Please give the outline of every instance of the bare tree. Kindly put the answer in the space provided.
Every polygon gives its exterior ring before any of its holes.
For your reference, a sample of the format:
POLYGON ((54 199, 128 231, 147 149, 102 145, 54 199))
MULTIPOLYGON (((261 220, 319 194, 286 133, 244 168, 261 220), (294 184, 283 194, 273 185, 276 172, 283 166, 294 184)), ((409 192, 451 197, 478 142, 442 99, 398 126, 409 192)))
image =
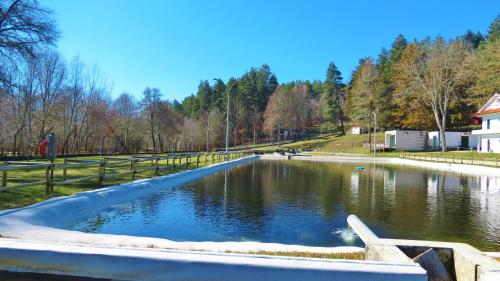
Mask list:
POLYGON ((142 103, 144 107, 145 114, 149 124, 150 134, 152 145, 152 149, 153 153, 157 153, 157 132, 158 112, 159 114, 158 107, 159 103, 161 99, 161 93, 159 89, 155 88, 152 89, 148 87, 143 93, 143 98, 142 103))
POLYGON ((65 63, 61 57, 57 52, 48 50, 37 55, 36 64, 35 66, 36 70, 37 82, 39 86, 39 91, 38 106, 39 110, 37 119, 39 123, 39 133, 38 138, 39 140, 43 139, 48 132, 47 129, 47 124, 52 116, 57 100, 60 96, 64 81, 66 72, 66 67, 65 63))
POLYGON ((14 65, 17 57, 34 57, 36 50, 45 45, 53 45, 59 37, 59 33, 52 15, 51 10, 41 6, 37 0, 0 0, 0 60, 3 64, 0 64, 0 83, 6 83, 9 81, 8 76, 5 72, 6 63, 10 62, 14 65))

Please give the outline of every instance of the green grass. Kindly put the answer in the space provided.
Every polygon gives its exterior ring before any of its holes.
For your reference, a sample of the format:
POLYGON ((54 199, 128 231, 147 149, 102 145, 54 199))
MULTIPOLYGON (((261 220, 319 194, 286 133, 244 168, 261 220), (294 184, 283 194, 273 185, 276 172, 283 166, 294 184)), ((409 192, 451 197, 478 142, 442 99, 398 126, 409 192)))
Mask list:
MULTIPOLYGON (((54 185, 54 192, 49 195, 46 194, 45 185, 39 185, 13 188, 5 191, 0 191, 0 210, 20 207, 29 205, 55 197, 71 195, 76 193, 128 182, 133 181, 131 173, 104 180, 102 185, 97 185, 97 179, 91 179, 79 182, 68 184, 54 185)), ((45 168, 33 170, 9 170, 7 186, 11 186, 16 184, 40 181, 45 180, 45 168)), ((98 164, 93 164, 87 167, 82 167, 68 168, 67 173, 67 179, 79 178, 98 174, 98 164)), ((124 163, 112 168, 110 167, 106 169, 106 174, 130 171, 130 163, 124 163)), ((141 179, 155 177, 155 171, 146 171, 136 174, 136 179, 141 179)), ((62 181, 63 177, 63 168, 56 168, 54 172, 54 181, 62 181)), ((175 162, 179 165, 175 170, 177 172, 185 169, 186 158, 183 158, 180 166, 178 160, 175 162)), ((137 169, 150 167, 151 161, 137 163, 137 169)), ((96 156, 94 157, 81 157, 72 159, 98 160, 103 158, 96 156)), ((160 171, 159 175, 165 175, 174 172, 172 168, 160 171)), ((205 166, 205 156, 200 157, 200 167, 205 166)), ((158 163, 164 166, 167 160, 162 160, 158 163)), ((57 159, 56 163, 63 164, 63 159, 57 159)), ((192 169, 196 168, 196 164, 190 165, 188 169, 192 169)), ((207 165, 213 164, 210 156, 207 165)), ((196 157, 191 159, 196 162, 196 157)), ((169 159, 169 165, 173 161, 169 159)))
MULTIPOLYGON (((331 134, 319 136, 311 137, 307 140, 297 141, 290 144, 286 144, 279 147, 277 145, 258 148, 261 150, 275 150, 280 148, 287 149, 298 149, 302 151, 309 151, 314 155, 329 155, 333 154, 342 155, 373 156, 371 149, 362 146, 368 142, 368 135, 336 135, 331 134)), ((450 151, 444 152, 403 152, 406 154, 423 158, 417 160, 424 160, 438 162, 443 162, 462 163, 461 159, 466 164, 471 164, 481 166, 491 166, 500 165, 500 153, 479 153, 475 151, 450 151)), ((376 157, 388 157, 397 158, 401 156, 402 152, 396 151, 380 151, 376 153, 376 157)), ((377 133, 377 143, 383 143, 384 139, 384 133, 377 133)))
MULTIPOLYGON (((369 148, 363 148, 363 144, 368 142, 368 135, 348 135, 326 134, 315 136, 308 139, 294 142, 289 144, 282 145, 281 148, 290 149, 297 149, 305 151, 314 151, 314 153, 320 153, 324 152, 329 153, 363 154, 370 154, 369 148)), ((257 150, 275 150, 280 148, 276 145, 271 146, 261 147, 257 150)), ((383 133, 378 133, 377 137, 379 144, 383 137, 383 133)))

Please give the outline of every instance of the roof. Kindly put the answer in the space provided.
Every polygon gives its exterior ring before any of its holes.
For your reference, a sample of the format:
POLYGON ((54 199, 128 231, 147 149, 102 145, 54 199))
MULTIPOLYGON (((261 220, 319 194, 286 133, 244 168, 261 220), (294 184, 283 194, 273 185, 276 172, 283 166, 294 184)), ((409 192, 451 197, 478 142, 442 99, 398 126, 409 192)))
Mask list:
POLYGON ((472 115, 473 117, 481 116, 489 114, 500 113, 500 94, 496 93, 482 106, 478 112, 472 115))

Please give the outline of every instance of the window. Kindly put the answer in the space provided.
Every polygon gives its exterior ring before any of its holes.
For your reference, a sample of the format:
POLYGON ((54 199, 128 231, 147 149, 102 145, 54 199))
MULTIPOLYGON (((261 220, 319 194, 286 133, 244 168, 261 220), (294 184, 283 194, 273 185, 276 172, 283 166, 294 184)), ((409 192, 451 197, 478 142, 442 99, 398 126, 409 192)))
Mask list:
POLYGON ((487 128, 489 131, 490 127, 490 119, 488 119, 487 122, 487 128))

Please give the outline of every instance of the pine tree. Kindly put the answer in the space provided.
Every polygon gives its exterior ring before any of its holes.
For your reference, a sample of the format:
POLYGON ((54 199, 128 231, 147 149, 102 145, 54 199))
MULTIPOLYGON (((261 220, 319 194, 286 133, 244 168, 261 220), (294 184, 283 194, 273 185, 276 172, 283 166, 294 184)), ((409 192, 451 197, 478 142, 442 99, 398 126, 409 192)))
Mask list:
POLYGON ((491 41, 495 41, 499 39, 500 37, 500 15, 497 15, 497 16, 493 22, 491 24, 488 30, 488 40, 491 41))
POLYGON ((335 125, 340 124, 340 129, 341 133, 345 134, 344 125, 344 115, 342 107, 344 98, 343 90, 344 86, 342 82, 342 78, 341 73, 333 62, 329 64, 325 81, 323 85, 323 92, 321 98, 322 102, 323 114, 323 123, 335 125))

